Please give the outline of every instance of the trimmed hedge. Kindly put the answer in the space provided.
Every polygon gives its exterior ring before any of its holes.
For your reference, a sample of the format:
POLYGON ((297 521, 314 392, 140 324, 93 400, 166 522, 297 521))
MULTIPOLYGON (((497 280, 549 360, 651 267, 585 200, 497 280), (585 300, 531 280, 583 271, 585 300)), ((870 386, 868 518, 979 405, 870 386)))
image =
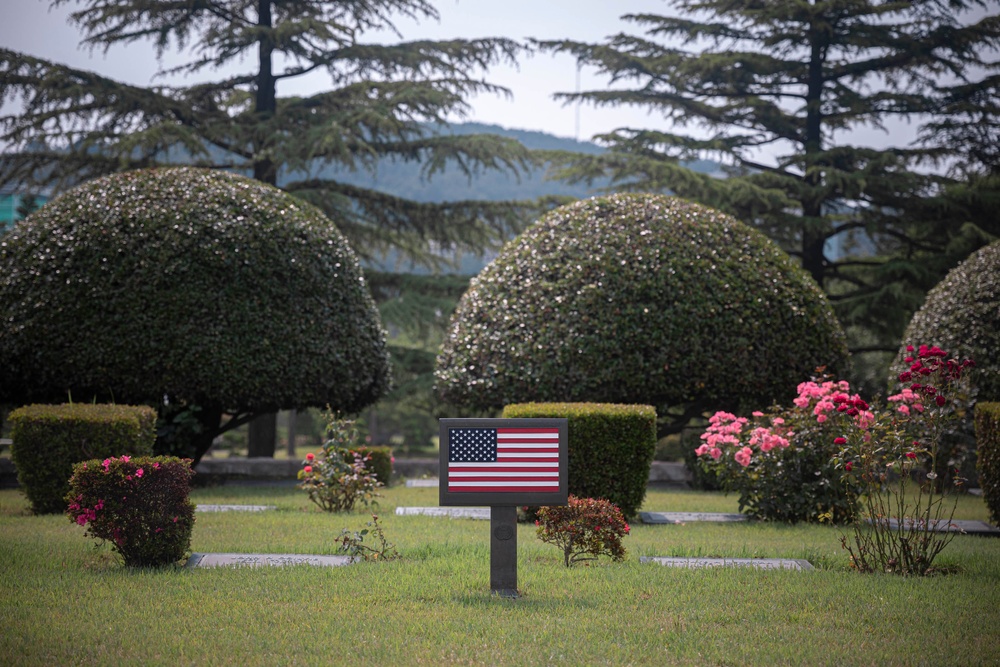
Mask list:
POLYGON ((549 212, 512 242, 474 279, 455 312, 435 370, 437 390, 445 401, 478 409, 495 409, 507 404, 534 401, 586 401, 653 405, 666 417, 665 409, 697 404, 705 409, 752 410, 793 398, 797 384, 821 366, 839 374, 848 360, 844 333, 824 295, 813 279, 762 233, 718 211, 673 197, 645 194, 618 194, 576 202, 549 212))
POLYGON ((656 443, 656 411, 652 406, 591 403, 527 403, 504 406, 503 418, 568 418, 568 492, 578 497, 604 499, 616 504, 626 517, 634 517, 643 502, 656 443))
POLYGON ((143 456, 151 454, 156 436, 156 411, 149 407, 93 404, 65 404, 61 405, 29 405, 10 412, 12 448, 11 455, 18 472, 18 482, 36 514, 58 513, 66 510, 65 500, 74 463, 123 455, 143 456))
POLYGON ((373 403, 389 389, 390 367, 381 321, 356 256, 339 230, 319 209, 276 188, 239 175, 213 170, 180 167, 131 171, 94 179, 58 196, 5 233, 0 252, 0 358, 0 401, 51 402, 70 394, 77 399, 161 406, 166 395, 174 408, 188 406, 200 424, 195 448, 179 443, 170 451, 199 459, 220 431, 223 414, 258 413, 325 405, 352 414, 373 403))
POLYGON ((370 460, 365 461, 365 468, 376 475, 377 480, 387 487, 391 484, 393 467, 392 462, 393 458, 391 448, 386 446, 361 446, 348 449, 341 449, 340 451, 347 461, 353 460, 347 456, 347 451, 353 451, 362 455, 362 457, 371 456, 370 460))
POLYGON ((981 403, 976 404, 975 413, 975 430, 978 448, 977 465, 980 486, 994 524, 1000 526, 1000 402, 981 403))

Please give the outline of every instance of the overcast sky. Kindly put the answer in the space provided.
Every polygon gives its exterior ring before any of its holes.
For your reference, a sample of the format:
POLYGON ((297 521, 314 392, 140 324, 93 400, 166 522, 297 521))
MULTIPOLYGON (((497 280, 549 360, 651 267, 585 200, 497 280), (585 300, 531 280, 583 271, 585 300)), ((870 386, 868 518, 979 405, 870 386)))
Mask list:
MULTIPOLYGON (((401 19, 396 23, 405 40, 487 37, 574 39, 596 43, 619 31, 636 32, 634 27, 619 19, 624 13, 666 13, 669 6, 664 0, 440 0, 435 3, 441 20, 416 22, 401 19)), ((488 95, 471 99, 473 110, 468 120, 497 124, 509 128, 539 130, 560 136, 585 138, 623 126, 666 128, 663 121, 640 109, 596 110, 591 107, 567 107, 551 99, 554 92, 572 92, 578 83, 575 62, 570 56, 541 55, 521 60, 519 68, 495 67, 486 78, 511 90, 512 99, 488 95)), ((5 0, 0 20, 0 46, 140 85, 151 83, 158 68, 152 47, 138 43, 104 52, 91 52, 79 46, 80 32, 67 22, 72 5, 50 10, 48 0, 5 0)), ((329 78, 317 72, 300 82, 281 84, 279 95, 312 93, 329 88, 329 78)), ((607 82, 585 71, 581 73, 581 89, 601 88, 607 82)), ((385 35, 380 41, 397 41, 393 35, 385 35)), ((179 63, 185 60, 174 55, 168 62, 179 63)))

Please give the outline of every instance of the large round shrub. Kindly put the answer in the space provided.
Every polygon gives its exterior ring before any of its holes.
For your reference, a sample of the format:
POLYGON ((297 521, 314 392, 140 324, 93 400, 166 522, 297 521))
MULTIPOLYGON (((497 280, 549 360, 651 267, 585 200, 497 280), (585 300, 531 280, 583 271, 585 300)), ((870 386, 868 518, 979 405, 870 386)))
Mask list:
POLYGON ((928 293, 923 305, 914 315, 904 335, 902 344, 896 358, 890 383, 909 365, 903 361, 909 354, 906 350, 907 345, 935 345, 945 350, 954 358, 971 358, 977 363, 969 378, 978 389, 977 399, 981 401, 1000 401, 1000 242, 996 242, 977 251, 947 274, 943 280, 928 293))
POLYGON ((0 242, 0 402, 112 400, 116 402, 196 406, 201 426, 197 458, 218 432, 223 413, 242 415, 324 404, 351 413, 375 401, 387 389, 389 365, 381 323, 355 255, 333 224, 317 209, 263 183, 230 173, 189 168, 171 168, 128 172, 96 179, 61 195, 18 224, 0 242))
POLYGON ((823 364, 836 371, 847 358, 844 334, 817 285, 764 235, 718 211, 671 197, 641 193, 592 198, 553 210, 513 241, 474 280, 455 312, 435 370, 438 390, 446 400, 480 408, 493 408, 514 402, 577 401, 654 404, 662 416, 662 406, 693 404, 707 408, 759 407, 794 396, 796 386, 823 364))

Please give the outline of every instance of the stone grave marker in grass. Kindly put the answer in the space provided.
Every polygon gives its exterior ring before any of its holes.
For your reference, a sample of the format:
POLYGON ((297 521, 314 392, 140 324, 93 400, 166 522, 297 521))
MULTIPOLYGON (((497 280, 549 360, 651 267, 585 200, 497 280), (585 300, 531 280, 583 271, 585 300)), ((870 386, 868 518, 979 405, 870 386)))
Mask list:
POLYGON ((277 506, 269 505, 250 505, 228 504, 197 504, 195 512, 260 512, 264 511, 275 510, 277 506))
POLYGON ((204 568, 224 566, 237 567, 260 567, 273 566, 304 565, 334 567, 349 565, 356 561, 350 556, 291 554, 224 553, 194 553, 188 560, 187 567, 194 568, 204 568))

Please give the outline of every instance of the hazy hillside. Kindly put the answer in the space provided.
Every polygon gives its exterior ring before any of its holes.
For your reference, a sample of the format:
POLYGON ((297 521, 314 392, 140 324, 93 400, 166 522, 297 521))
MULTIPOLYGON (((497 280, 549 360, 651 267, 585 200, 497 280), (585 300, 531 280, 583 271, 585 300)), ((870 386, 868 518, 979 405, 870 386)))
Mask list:
MULTIPOLYGON (((353 172, 340 168, 328 167, 320 170, 318 174, 355 185, 370 187, 408 199, 427 202, 458 201, 471 199, 498 200, 534 199, 546 195, 557 195, 584 198, 599 193, 607 183, 596 183, 592 189, 582 185, 570 185, 556 181, 546 180, 544 170, 540 169, 519 179, 512 175, 492 171, 479 174, 470 180, 456 168, 434 175, 430 180, 421 178, 419 165, 414 162, 384 160, 379 161, 374 175, 365 171, 353 172)), ((543 132, 507 129, 500 126, 477 123, 460 123, 442 128, 454 134, 493 134, 516 139, 528 148, 535 150, 559 150, 583 153, 601 153, 604 149, 593 143, 558 137, 543 132)), ((717 171, 719 165, 708 160, 690 164, 692 169, 709 173, 717 171)))

